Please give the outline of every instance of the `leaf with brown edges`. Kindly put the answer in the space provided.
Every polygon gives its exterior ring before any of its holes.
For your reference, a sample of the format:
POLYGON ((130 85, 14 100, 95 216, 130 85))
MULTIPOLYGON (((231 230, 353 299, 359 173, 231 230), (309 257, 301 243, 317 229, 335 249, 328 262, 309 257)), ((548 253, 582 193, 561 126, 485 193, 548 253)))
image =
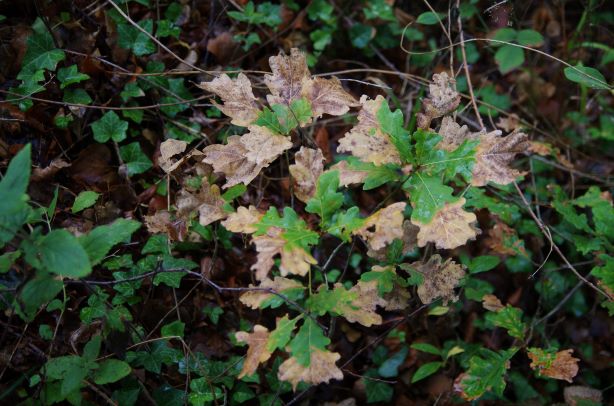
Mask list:
POLYGON ((236 79, 232 79, 226 74, 221 75, 210 82, 202 82, 198 86, 203 89, 214 93, 220 97, 224 103, 221 105, 212 100, 213 104, 227 116, 232 118, 231 123, 236 125, 245 127, 251 124, 257 117, 260 111, 256 98, 253 93, 250 80, 243 73, 239 73, 236 79))

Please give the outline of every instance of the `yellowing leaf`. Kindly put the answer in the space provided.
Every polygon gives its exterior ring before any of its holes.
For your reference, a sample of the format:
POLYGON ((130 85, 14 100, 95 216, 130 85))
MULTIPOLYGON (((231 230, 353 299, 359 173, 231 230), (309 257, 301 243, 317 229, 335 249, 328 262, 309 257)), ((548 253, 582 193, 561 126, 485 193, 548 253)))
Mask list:
MULTIPOLYGON (((357 322, 367 327, 374 325, 378 325, 382 323, 382 317, 375 312, 377 306, 386 306, 387 302, 378 295, 378 290, 377 281, 364 282, 360 281, 349 290, 357 296, 349 305, 345 304, 335 310, 350 322, 357 322)), ((341 284, 336 284, 336 287, 341 287, 341 284)))
POLYGON ((172 139, 168 139, 160 144, 160 154, 159 165, 166 173, 170 173, 178 166, 180 161, 175 161, 171 160, 174 156, 184 152, 186 150, 188 143, 184 141, 172 139))
POLYGON ((259 280, 264 280, 267 276, 274 263, 274 257, 281 254, 280 272, 283 277, 289 274, 296 274, 302 276, 307 274, 311 265, 318 263, 310 254, 298 246, 286 247, 287 242, 281 235, 283 230, 276 227, 270 227, 266 234, 253 237, 252 241, 255 245, 258 253, 257 262, 251 268, 255 273, 255 277, 259 280))
POLYGON ((231 122, 236 125, 245 127, 252 123, 258 116, 259 110, 257 100, 253 94, 250 80, 243 73, 239 73, 236 79, 231 79, 227 74, 223 74, 210 82, 204 82, 197 86, 201 88, 216 94, 223 100, 224 104, 220 105, 213 101, 211 102, 226 115, 232 118, 231 122))
POLYGON ((405 202, 397 202, 377 211, 377 212, 365 219, 364 225, 352 233, 358 235, 366 239, 371 250, 378 250, 383 248, 397 238, 401 239, 403 236, 403 214, 406 204, 405 202))
POLYGON ((380 95, 374 100, 369 100, 366 96, 362 96, 360 100, 362 107, 358 115, 358 124, 352 128, 350 132, 346 133, 344 137, 339 140, 339 145, 336 152, 348 152, 359 159, 364 162, 370 162, 376 165, 380 165, 388 163, 401 164, 401 160, 398 151, 388 136, 382 131, 377 117, 377 113, 386 100, 380 95))
POLYGON ((442 257, 436 253, 428 259, 427 263, 417 262, 410 265, 423 275, 424 280, 422 284, 418 287, 417 292, 420 299, 424 304, 428 304, 441 297, 445 306, 450 301, 456 301, 458 298, 453 291, 465 274, 463 266, 449 259, 442 263, 442 257))
POLYGON ((268 329, 266 327, 259 325, 254 325, 254 332, 251 334, 241 331, 236 333, 235 338, 240 342, 244 342, 248 344, 248 349, 246 357, 244 361, 243 367, 237 379, 253 374, 256 371, 259 364, 267 361, 271 357, 271 352, 267 350, 267 345, 270 334, 268 329))
POLYGON ((473 225, 477 220, 475 214, 464 211, 462 207, 465 203, 465 199, 461 198, 453 203, 446 203, 442 209, 436 213, 432 220, 428 223, 422 223, 416 220, 411 222, 420 228, 417 237, 419 247, 423 247, 429 242, 435 243, 436 247, 440 249, 452 249, 465 244, 467 240, 474 239, 481 231, 473 225))
POLYGON ((302 94, 306 99, 310 101, 313 117, 320 118, 324 113, 336 116, 342 115, 348 112, 350 107, 359 105, 355 98, 348 93, 342 88, 341 83, 335 76, 330 79, 326 79, 317 77, 312 79, 303 79, 302 88, 302 94))
POLYGON ((290 357, 279 366, 278 378, 283 381, 287 381, 291 383, 294 391, 299 382, 303 382, 316 385, 322 383, 327 383, 332 379, 340 380, 343 379, 343 373, 334 363, 340 359, 340 354, 315 348, 311 348, 304 351, 310 351, 310 362, 308 367, 301 365, 295 357, 290 357))
POLYGON ((418 127, 428 131, 432 119, 440 117, 455 110, 459 105, 461 98, 455 89, 455 80, 449 76, 445 71, 441 73, 433 75, 433 82, 429 86, 429 97, 423 100, 423 113, 418 114, 418 127))
POLYGON ((564 380, 571 383, 579 370, 578 363, 580 359, 572 357, 573 350, 571 349, 560 351, 555 354, 545 354, 543 350, 537 349, 530 349, 527 354, 531 361, 530 367, 538 372, 540 375, 555 379, 564 380))
POLYGON ((272 71, 272 75, 265 75, 264 81, 272 94, 267 96, 268 104, 281 104, 288 105, 293 101, 301 98, 303 79, 309 78, 310 74, 306 61, 306 57, 301 51, 296 48, 292 48, 290 55, 281 54, 269 58, 269 64, 272 71))
POLYGON ((527 135, 521 132, 516 132, 502 138, 499 130, 479 135, 480 144, 478 145, 476 153, 476 161, 473 167, 472 173, 473 175, 471 184, 474 186, 485 186, 488 182, 492 182, 503 185, 508 184, 514 180, 523 173, 508 167, 518 153, 523 153, 528 151, 530 145, 527 140, 527 135))
POLYGON ((242 206, 238 207, 236 212, 229 214, 225 220, 220 223, 229 231, 236 233, 243 233, 250 234, 255 232, 256 230, 255 224, 259 222, 264 215, 264 214, 259 211, 252 205, 247 208, 242 206))
POLYGON ((249 291, 240 296, 240 302, 253 309, 258 309, 261 305, 275 296, 270 290, 282 294, 289 290, 300 290, 304 289, 302 284, 294 280, 277 276, 273 279, 265 279, 257 286, 249 285, 250 288, 255 288, 258 290, 249 291))
POLYGON ((261 165, 267 166, 286 150, 292 148, 292 143, 288 137, 275 134, 265 127, 257 126, 249 126, 249 132, 241 136, 241 142, 247 148, 246 158, 251 162, 261 165))
POLYGON ((292 177, 293 185, 293 191, 297 198, 305 203, 315 195, 317 180, 323 171, 323 167, 324 158, 321 150, 302 147, 295 155, 295 164, 289 166, 289 170, 292 177))

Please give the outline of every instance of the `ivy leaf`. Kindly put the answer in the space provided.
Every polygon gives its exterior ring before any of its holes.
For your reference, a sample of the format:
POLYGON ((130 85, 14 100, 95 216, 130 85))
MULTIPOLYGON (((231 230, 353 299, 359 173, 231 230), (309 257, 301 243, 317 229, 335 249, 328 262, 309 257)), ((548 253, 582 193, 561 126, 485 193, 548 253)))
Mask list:
POLYGON ((138 82, 127 82, 120 94, 120 96, 124 102, 128 101, 132 98, 136 98, 145 96, 144 91, 139 87, 138 82))
POLYGON ((330 221, 332 216, 343 204, 343 194, 337 191, 339 184, 339 173, 336 171, 327 171, 319 176, 316 188, 315 195, 307 202, 306 209, 307 212, 317 214, 320 218, 322 224, 328 224, 330 221))
POLYGON ((83 105, 89 105, 93 100, 85 90, 81 88, 70 88, 65 90, 62 100, 66 103, 72 104, 83 105))
MULTIPOLYGON (((152 40, 144 33, 130 24, 123 23, 117 25, 118 45, 122 48, 132 50, 135 56, 144 56, 156 52, 156 47, 152 40)), ((149 19, 138 22, 138 25, 151 35, 153 31, 153 21, 149 19)))
POLYGON ((387 103, 383 102, 377 113, 377 118, 383 132, 389 135, 391 142, 396 148, 401 159, 404 163, 410 163, 413 159, 411 151, 409 132, 403 127, 404 118, 401 110, 397 110, 393 113, 390 109, 387 103))
POLYGON ((403 186, 410 194, 410 199, 413 209, 411 218, 413 223, 417 222, 424 223, 430 223, 436 213, 442 209, 446 203, 456 202, 458 198, 452 195, 453 189, 443 183, 439 177, 431 176, 416 172, 403 186))
POLYGON ((57 77, 61 84, 59 88, 63 89, 72 84, 79 83, 90 78, 90 76, 79 72, 76 64, 74 64, 65 68, 60 68, 57 73, 57 77))
POLYGON ((365 390, 367 398, 367 403, 383 402, 386 404, 390 403, 394 395, 394 389, 392 385, 381 381, 380 377, 376 369, 370 369, 365 374, 365 378, 361 378, 365 386, 365 390), (374 379, 367 379, 372 378, 374 379))
POLYGON ((103 143, 111 139, 116 142, 121 142, 126 138, 128 127, 128 122, 121 120, 117 114, 113 111, 108 111, 98 120, 91 125, 95 140, 98 142, 103 143))
POLYGON ((28 38, 26 42, 26 52, 22 61, 22 68, 16 79, 24 80, 26 78, 32 78, 34 73, 38 71, 47 70, 53 71, 59 62, 65 59, 65 53, 61 50, 56 48, 52 37, 44 23, 39 17, 32 26, 33 32, 28 38))
POLYGON ((139 143, 137 141, 119 148, 120 155, 126 166, 128 176, 131 176, 145 172, 153 166, 153 164, 149 158, 144 154, 139 143))
POLYGON ((503 392, 506 386, 504 378, 505 373, 509 366, 509 361, 517 351, 517 348, 512 347, 511 349, 495 352, 484 348, 480 349, 479 354, 474 356, 469 359, 469 368, 460 381, 461 396, 466 400, 475 400, 481 398, 487 391, 491 391, 499 396, 503 396, 503 392))
POLYGON ((92 191, 83 191, 76 197, 71 209, 72 213, 77 213, 85 209, 94 205, 98 199, 100 195, 99 193, 92 191))
POLYGON ((131 368, 129 364, 123 361, 115 359, 108 359, 102 362, 101 361, 99 368, 94 371, 93 378, 94 382, 99 385, 103 385, 116 382, 130 374, 131 368))

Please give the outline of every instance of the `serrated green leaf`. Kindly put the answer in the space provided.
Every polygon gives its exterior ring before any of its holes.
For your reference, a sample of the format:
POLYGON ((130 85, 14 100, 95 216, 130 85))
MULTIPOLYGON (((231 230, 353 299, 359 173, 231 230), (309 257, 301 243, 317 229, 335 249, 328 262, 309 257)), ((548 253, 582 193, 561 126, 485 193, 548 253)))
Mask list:
POLYGON ((287 314, 282 317, 283 318, 278 319, 276 325, 276 329, 271 332, 268 339, 266 347, 267 347, 267 351, 271 353, 277 349, 284 349, 290 340, 292 332, 293 332, 297 322, 301 317, 296 317, 293 319, 289 319, 287 314))
POLYGON ((100 195, 99 193, 92 191, 83 191, 76 197, 71 209, 72 213, 77 213, 81 211, 94 205, 98 199, 100 195))
POLYGON ((258 117, 254 124, 266 127, 278 134, 287 135, 292 130, 300 125, 307 123, 312 117, 311 105, 307 99, 302 98, 292 101, 289 107, 282 104, 273 104, 270 109, 265 107, 258 117))
POLYGON ((393 266, 389 266, 379 270, 366 272, 361 275, 360 280, 366 282, 377 281, 378 291, 379 295, 382 296, 386 293, 391 292, 394 288, 395 283, 397 280, 397 275, 393 266))
POLYGON ((357 297, 357 293, 348 291, 344 286, 339 286, 332 289, 321 289, 319 290, 308 298, 306 304, 307 308, 312 312, 321 316, 327 313, 338 314, 336 310, 351 304, 357 297))
POLYGON ((413 209, 411 219, 423 223, 429 223, 438 211, 442 209, 446 203, 456 202, 459 198, 452 196, 453 188, 443 184, 440 178, 421 174, 417 171, 403 187, 410 192, 410 199, 413 209))
POLYGON ((119 142, 123 141, 126 137, 128 128, 128 122, 121 120, 117 114, 113 111, 108 111, 98 120, 91 124, 94 138, 97 142, 104 143, 111 139, 114 141, 119 142))
POLYGON ((94 372, 93 377, 94 382, 99 385, 102 385, 116 382, 130 374, 131 368, 129 364, 123 361, 115 359, 108 359, 101 362, 99 368, 94 372))
POLYGON ((59 88, 63 89, 72 84, 79 83, 90 78, 90 76, 79 72, 76 64, 74 64, 65 68, 60 68, 57 73, 57 77, 61 84, 59 88))
POLYGON ((514 348, 497 352, 482 348, 478 355, 471 357, 469 361, 469 368, 465 376, 460 383, 463 391, 469 398, 477 399, 483 396, 487 391, 491 391, 501 397, 506 386, 504 378, 505 373, 509 366, 508 362, 518 350, 514 348))
POLYGON ((326 171, 320 175, 317 182, 315 195, 307 202, 306 209, 307 212, 317 214, 321 220, 321 224, 328 224, 330 221, 332 216, 343 204, 343 194, 337 191, 339 184, 339 172, 335 170, 331 171, 326 171))
POLYGON ((360 217, 359 208, 355 206, 344 212, 340 212, 334 216, 330 226, 326 231, 330 234, 335 236, 344 241, 350 241, 352 233, 360 228, 364 225, 364 219, 360 217))
POLYGON ((290 248, 297 246, 307 251, 309 246, 317 244, 320 236, 315 232, 307 228, 307 225, 303 219, 299 218, 298 214, 290 207, 284 207, 283 217, 280 217, 276 208, 271 207, 258 223, 254 225, 256 229, 255 235, 264 235, 270 227, 277 227, 285 230, 281 236, 287 241, 286 248, 290 248))
POLYGON ((522 320, 523 313, 521 309, 508 305, 507 306, 495 312, 488 312, 486 315, 486 320, 490 323, 494 324, 495 326, 503 328, 507 330, 509 335, 519 339, 523 339, 526 329, 526 325, 522 320))

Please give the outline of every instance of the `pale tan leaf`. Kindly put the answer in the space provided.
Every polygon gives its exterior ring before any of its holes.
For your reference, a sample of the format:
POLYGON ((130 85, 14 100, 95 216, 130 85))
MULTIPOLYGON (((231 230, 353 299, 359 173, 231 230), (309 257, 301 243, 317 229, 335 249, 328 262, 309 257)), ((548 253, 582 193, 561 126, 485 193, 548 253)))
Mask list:
POLYGON ((455 89, 455 80, 449 76, 445 71, 441 73, 433 75, 433 81, 429 86, 429 97, 423 100, 423 113, 418 114, 418 127, 424 129, 428 129, 432 119, 440 117, 453 111, 457 108, 460 103, 461 97, 455 89))
POLYGON ((259 286, 249 285, 250 288, 256 288, 260 290, 249 291, 241 295, 240 300, 245 305, 254 309, 258 309, 262 303, 271 298, 274 294, 266 290, 269 289, 278 293, 283 294, 284 291, 292 289, 304 289, 303 285, 299 282, 292 279, 277 276, 272 280, 267 278, 261 281, 259 286))
POLYGON ((302 96, 306 98, 311 104, 312 113, 314 117, 318 118, 325 114, 337 116, 347 113, 351 107, 360 105, 355 98, 344 90, 339 80, 335 76, 328 79, 317 77, 312 79, 308 78, 303 78, 302 89, 302 96))
POLYGON ((182 153, 187 149, 188 143, 184 141, 172 139, 168 139, 160 144, 160 158, 158 162, 160 167, 167 173, 171 172, 177 168, 179 161, 171 159, 175 156, 182 153))
POLYGON ((455 294, 454 289, 465 275, 464 266, 460 265, 449 259, 442 263, 442 257, 435 253, 426 263, 420 262, 413 263, 410 265, 424 276, 424 282, 418 287, 417 292, 420 299, 424 304, 428 304, 441 297, 445 306, 450 301, 455 301, 459 299, 455 294))
POLYGON ((213 166, 215 172, 222 173, 226 176, 226 182, 224 186, 225 189, 240 183, 249 184, 260 172, 267 165, 263 164, 258 164, 248 160, 246 156, 249 151, 241 141, 241 136, 230 136, 226 145, 218 144, 207 146, 203 151, 205 157, 202 161, 213 166))
POLYGON ((249 126, 249 132, 241 136, 241 142, 245 147, 247 151, 245 155, 248 161, 252 162, 258 165, 262 165, 267 166, 286 150, 292 148, 292 143, 289 137, 281 135, 275 134, 266 127, 258 126, 249 126))
POLYGON ((484 186, 489 182, 505 185, 512 182, 523 173, 513 169, 509 166, 512 162, 517 154, 527 152, 529 148, 529 144, 527 140, 527 135, 521 132, 513 133, 505 137, 500 137, 501 132, 497 130, 487 133, 480 134, 479 139, 480 143, 477 148, 476 155, 476 160, 472 172, 473 175, 471 184, 474 186, 484 186))
POLYGON ((227 213, 222 209, 225 202, 221 197, 218 185, 210 185, 204 180, 198 193, 192 193, 184 189, 180 190, 177 195, 175 204, 177 208, 177 217, 189 223, 189 220, 194 212, 198 211, 199 215, 199 223, 204 226, 226 217, 227 213))
POLYGON ((482 305, 486 310, 496 312, 504 308, 506 308, 505 307, 498 298, 494 295, 490 294, 487 294, 483 296, 482 301, 482 305))
POLYGON ((303 276, 307 274, 311 266, 318 262, 307 252, 299 247, 293 247, 289 248, 285 247, 287 241, 281 236, 282 230, 275 227, 270 227, 266 234, 253 237, 252 241, 255 245, 258 253, 257 262, 251 268, 255 273, 256 280, 264 280, 273 266, 275 256, 281 255, 280 272, 282 276, 293 274, 303 276))
POLYGON ((368 175, 368 171, 357 170, 349 168, 347 161, 341 161, 331 167, 330 166, 330 170, 336 170, 339 172, 339 176, 340 186, 345 187, 355 184, 359 184, 364 183, 368 175))
POLYGON ((256 232, 255 224, 259 222, 264 215, 255 206, 251 205, 247 208, 242 206, 238 207, 236 212, 229 214, 225 220, 220 223, 229 231, 236 233, 243 233, 250 234, 256 232))
MULTIPOLYGON (((379 296, 378 291, 377 281, 370 281, 368 282, 360 281, 349 290, 358 296, 350 304, 342 303, 335 310, 350 322, 356 322, 368 327, 374 325, 378 325, 382 323, 382 317, 376 313, 376 306, 386 306, 386 301, 379 296)), ((334 288, 342 288, 342 284, 337 283, 334 288)))
POLYGON ((332 379, 340 380, 343 379, 343 373, 334 363, 340 359, 340 354, 314 348, 304 350, 311 352, 310 363, 308 367, 301 365, 295 357, 291 357, 285 361, 279 366, 278 379, 290 382, 295 391, 298 383, 303 382, 315 385, 322 383, 327 383, 332 379))
POLYGON ((442 140, 437 145, 437 147, 448 151, 452 151, 462 144, 465 139, 472 139, 472 134, 466 125, 461 126, 455 122, 451 116, 445 116, 442 120, 438 134, 442 136, 442 140))
POLYGON ((356 230, 353 234, 358 235, 366 239, 370 249, 377 250, 383 248, 397 238, 403 239, 403 214, 406 204, 405 202, 397 202, 377 211, 377 212, 365 219, 365 222, 362 228, 356 230))
POLYGON ((303 79, 309 78, 310 74, 306 61, 305 55, 298 48, 292 48, 289 56, 281 53, 277 56, 273 56, 269 58, 269 64, 273 75, 265 75, 264 81, 272 94, 266 97, 269 104, 283 104, 288 105, 294 100, 301 98, 302 87, 303 79))
POLYGON ((556 352, 554 359, 546 361, 545 363, 543 359, 540 360, 539 354, 529 351, 527 354, 532 361, 530 367, 541 375, 555 379, 564 380, 571 383, 579 370, 578 363, 580 360, 572 356, 573 352, 573 348, 556 352))
POLYGON ((248 350, 244 361, 243 368, 237 378, 240 379, 245 376, 251 375, 256 372, 258 365, 267 361, 270 357, 272 353, 266 348, 270 333, 266 327, 259 325, 254 325, 254 332, 250 334, 242 331, 235 333, 235 337, 238 342, 243 342, 248 344, 248 350))
POLYGON ((304 276, 309 272, 311 265, 315 265, 317 262, 313 256, 301 248, 297 247, 293 247, 291 248, 283 248, 281 252, 280 273, 283 277, 289 274, 294 274, 304 276))
POLYGON ((305 203, 315 195, 317 180, 323 171, 324 165, 324 158, 321 150, 302 147, 295 155, 295 163, 288 168, 292 177, 293 185, 293 191, 297 198, 305 203))
POLYGON ((451 203, 446 203, 444 207, 436 213, 432 220, 428 223, 422 223, 416 220, 412 220, 412 223, 420 228, 417 237, 419 247, 424 247, 427 243, 432 242, 440 249, 452 249, 465 244, 468 240, 474 239, 481 231, 473 225, 477 220, 474 213, 467 212, 462 208, 465 203, 465 198, 460 198, 457 202, 451 203))
POLYGON ((239 73, 236 79, 231 79, 227 74, 223 74, 210 82, 202 82, 198 87, 216 94, 223 100, 224 104, 220 105, 213 101, 211 102, 227 116, 232 118, 231 122, 236 125, 245 127, 252 123, 258 116, 259 110, 257 100, 252 91, 251 82, 244 73, 239 73))
MULTIPOLYGON (((404 256, 414 251, 417 247, 417 235, 419 231, 419 227, 412 224, 410 220, 403 220, 403 234, 401 239, 403 244, 402 253, 404 256)), ((388 247, 385 247, 378 250, 368 249, 367 255, 378 260, 385 261, 387 257, 388 247)))
POLYGON ((364 94, 360 100, 362 107, 358 115, 358 124, 352 128, 350 132, 346 133, 339 141, 337 152, 348 152, 359 159, 364 162, 370 162, 376 165, 380 165, 388 163, 401 164, 401 160, 398 151, 389 138, 382 130, 377 119, 377 112, 386 101, 380 94, 375 100, 369 100, 364 94))

